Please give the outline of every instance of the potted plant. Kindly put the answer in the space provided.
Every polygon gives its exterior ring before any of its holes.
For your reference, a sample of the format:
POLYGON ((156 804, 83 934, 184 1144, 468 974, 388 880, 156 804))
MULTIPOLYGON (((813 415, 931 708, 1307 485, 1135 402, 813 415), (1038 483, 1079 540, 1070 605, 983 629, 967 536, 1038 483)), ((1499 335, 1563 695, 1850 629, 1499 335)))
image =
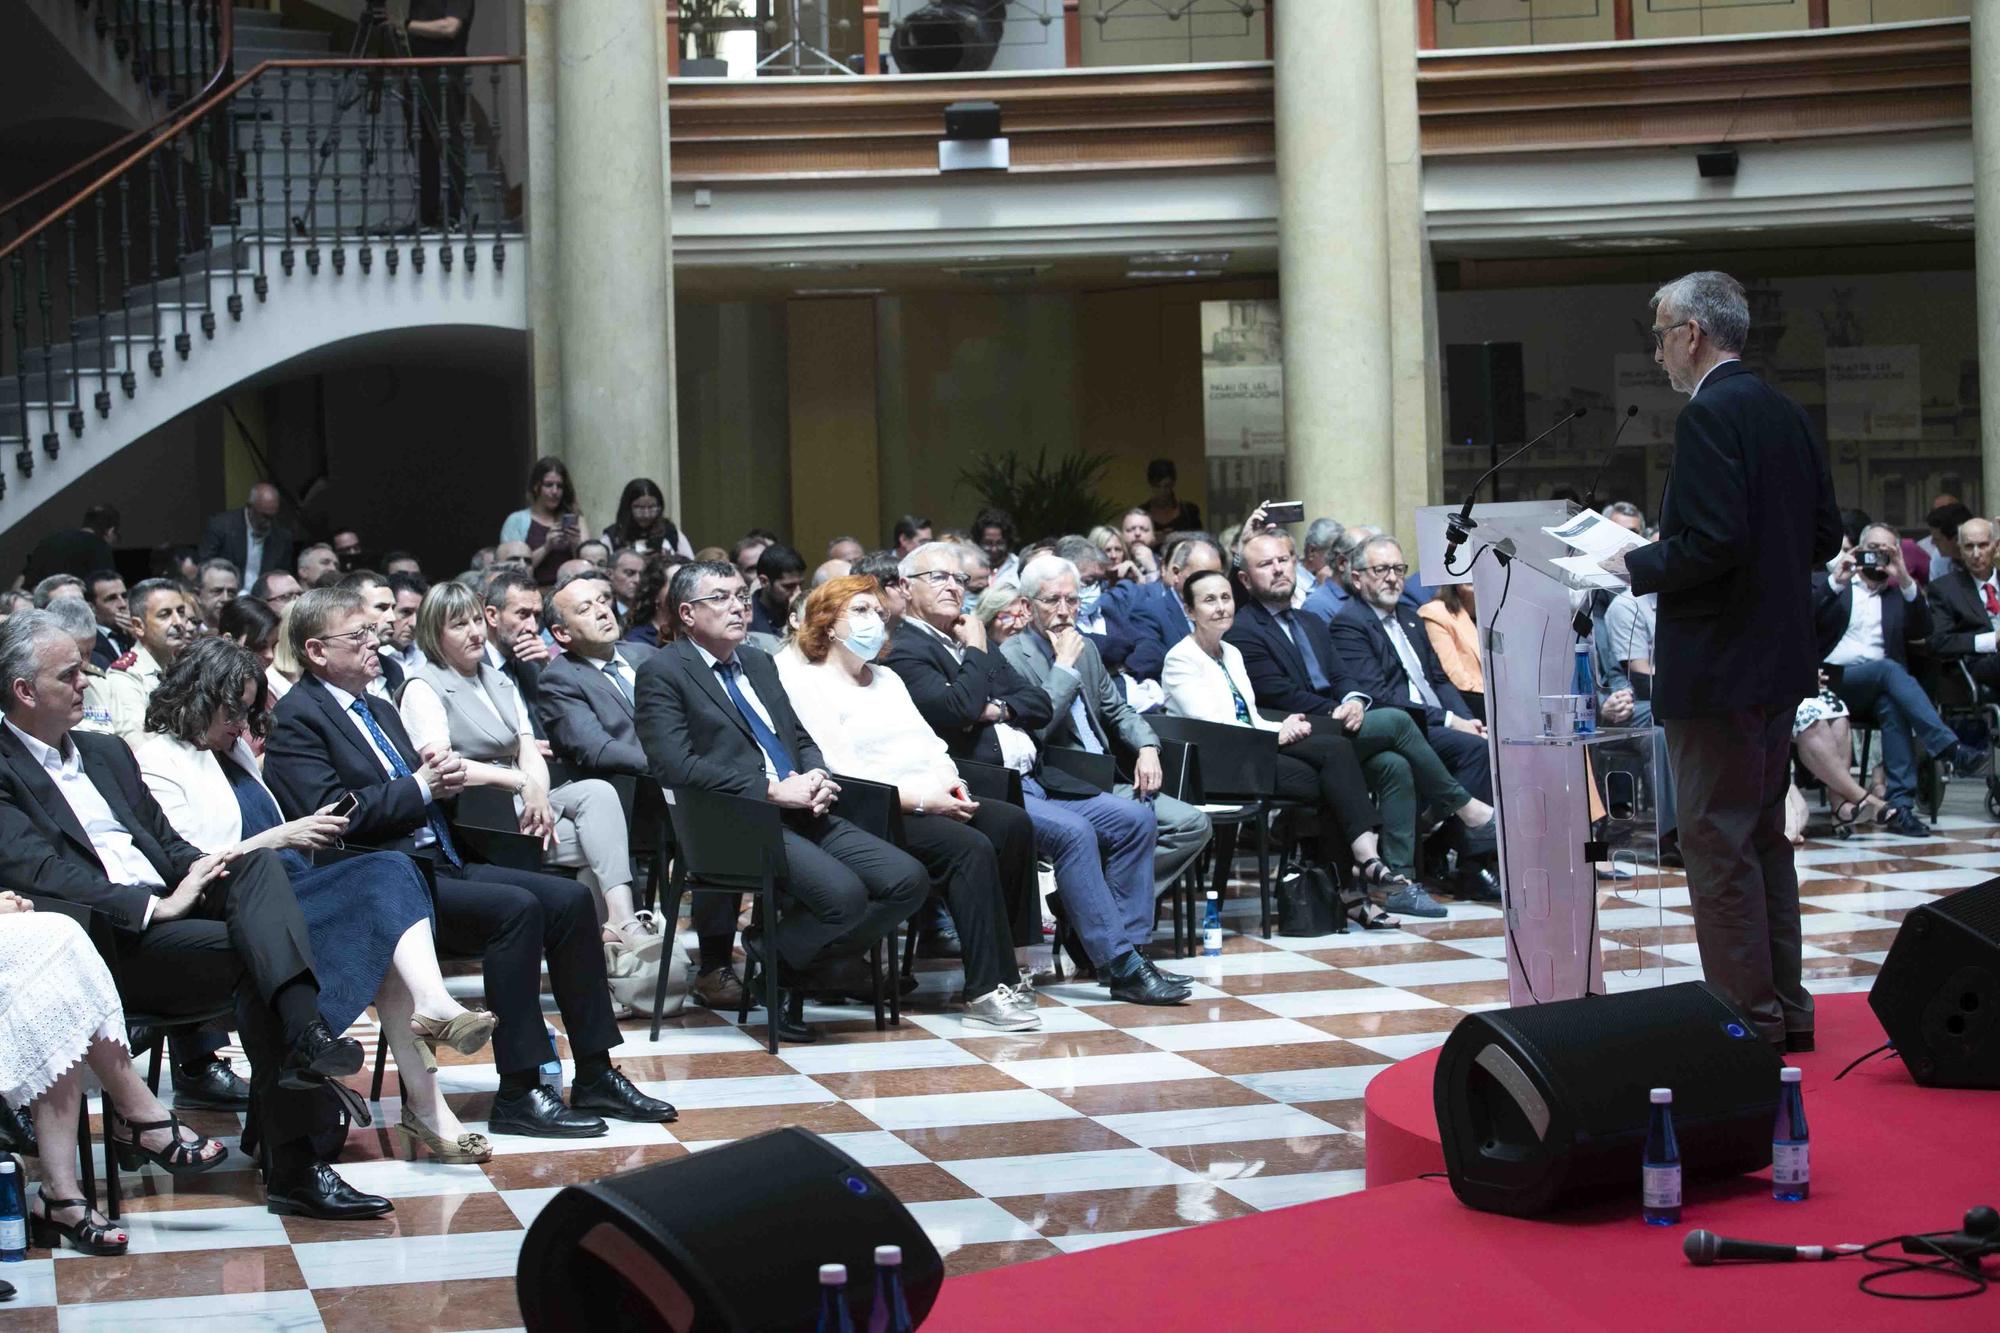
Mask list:
POLYGON ((1051 462, 1044 447, 1030 464, 1013 451, 997 456, 985 456, 959 472, 960 480, 988 505, 1006 510, 1014 517, 1017 531, 1024 540, 1086 533, 1109 518, 1112 508, 1098 496, 1096 486, 1110 459, 1107 455, 1087 452, 1070 453, 1051 462))

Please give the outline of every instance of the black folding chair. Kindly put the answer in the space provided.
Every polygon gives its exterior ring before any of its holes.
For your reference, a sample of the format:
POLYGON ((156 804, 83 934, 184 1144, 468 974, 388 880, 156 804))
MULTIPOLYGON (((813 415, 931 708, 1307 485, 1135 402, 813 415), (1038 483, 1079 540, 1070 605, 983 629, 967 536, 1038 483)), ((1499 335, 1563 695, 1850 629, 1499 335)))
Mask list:
POLYGON ((574 874, 546 864, 541 840, 520 832, 513 794, 495 786, 463 788, 457 799, 451 831, 463 850, 482 861, 509 869, 559 874, 574 874))
MULTIPOLYGON (((761 971, 767 1017, 767 1049, 774 1055, 778 1052, 779 994, 775 936, 779 888, 790 876, 782 840, 781 810, 764 800, 679 787, 670 793, 668 809, 677 848, 663 918, 677 922, 683 893, 712 892, 754 896, 753 924, 759 931, 764 960, 746 946, 746 972, 738 1022, 747 1022, 751 985, 761 971)), ((670 968, 662 966, 653 1006, 651 1038, 657 1040, 660 1029, 660 1010, 670 968)), ((802 997, 793 998, 802 1013, 802 997)))
MULTIPOLYGON (((901 849, 904 844, 900 793, 896 787, 840 774, 829 775, 842 790, 833 811, 863 830, 901 849)), ((893 929, 887 937, 873 942, 869 952, 876 1030, 885 1030, 883 961, 886 954, 887 966, 888 1026, 900 1026, 901 969, 893 929)))
MULTIPOLYGON (((1024 792, 1021 772, 1010 768, 962 758, 954 760, 960 776, 968 792, 976 801, 1002 803, 1020 807, 1024 805, 1024 792)), ((914 928, 906 931, 902 966, 906 974, 914 967, 918 935, 914 928)))
MULTIPOLYGON (((1270 815, 1275 811, 1311 811, 1311 804, 1281 800, 1275 793, 1277 734, 1263 729, 1181 717, 1155 715, 1146 720, 1163 740, 1177 740, 1198 751, 1200 798, 1190 803, 1227 805, 1234 808, 1207 810, 1216 829, 1214 887, 1219 900, 1223 898, 1243 825, 1253 825, 1256 834, 1261 935, 1268 940, 1272 933, 1273 904, 1269 838, 1270 815)), ((1191 937, 1199 932, 1193 926, 1195 904, 1190 889, 1187 901, 1191 937)), ((1176 905, 1176 945, 1181 939, 1179 901, 1176 905)))

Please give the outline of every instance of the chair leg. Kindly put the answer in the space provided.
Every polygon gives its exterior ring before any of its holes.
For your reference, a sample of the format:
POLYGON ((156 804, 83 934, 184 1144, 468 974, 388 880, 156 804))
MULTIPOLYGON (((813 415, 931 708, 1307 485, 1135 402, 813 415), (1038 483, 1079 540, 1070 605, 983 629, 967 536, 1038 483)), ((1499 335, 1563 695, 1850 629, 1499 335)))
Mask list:
POLYGON ((374 1062, 369 1100, 374 1103, 379 1103, 382 1097, 387 1051, 386 1032, 378 1032, 378 1042, 374 1062))
POLYGON ((149 1089, 154 1095, 158 1095, 166 1044, 164 1034, 153 1044, 147 1080, 149 1089))
MULTIPOLYGON (((767 1019, 767 1047, 770 1054, 776 1055, 779 1049, 780 993, 775 935, 776 914, 775 891, 768 879, 759 892, 759 915, 764 923, 762 936, 765 951, 764 984, 767 1019)), ((800 1007, 802 1016, 802 997, 794 996, 801 1001, 800 1007)))
MULTIPOLYGON (((872 1003, 875 1027, 878 1032, 886 1030, 886 1018, 882 970, 885 952, 882 941, 878 940, 870 949, 868 954, 871 976, 872 1003)), ((892 968, 897 952, 892 942, 886 951, 892 968)))
MULTIPOLYGON (((78 1170, 84 1198, 89 1206, 94 1208, 96 1204, 95 1168, 93 1157, 93 1137, 90 1131, 88 1106, 86 1098, 80 1100, 78 1113, 77 1140, 79 1152, 78 1170)), ((107 1147, 106 1154, 107 1173, 115 1170, 107 1147)))
POLYGON ((1185 957, 1181 890, 1188 871, 1184 870, 1168 888, 1172 917, 1173 945, 1174 957, 1179 958, 1185 957))
MULTIPOLYGON (((664 901, 660 921, 666 948, 678 948, 678 922, 680 905, 687 894, 683 880, 670 877, 668 883, 669 894, 664 901)), ((649 1040, 657 1041, 661 1028, 661 1006, 664 986, 671 969, 663 958, 655 995, 651 1019, 649 1040)), ((654 870, 649 873, 649 894, 652 890, 650 883, 666 860, 664 850, 655 854, 654 870)), ((739 1017, 739 1023, 747 1017, 747 1006, 739 1017)))
POLYGON ((901 973, 892 935, 887 953, 889 1026, 900 1027, 901 973))
POLYGON ((1269 835, 1266 806, 1259 802, 1256 815, 1258 882, 1260 902, 1260 925, 1262 937, 1269 940, 1272 936, 1272 892, 1269 861, 1269 835))
MULTIPOLYGON (((106 1189, 106 1217, 110 1222, 118 1222, 121 1213, 122 1195, 118 1164, 113 1154, 111 1144, 111 1116, 108 1096, 103 1104, 101 1139, 104 1153, 106 1189)), ((87 1152, 89 1141, 86 1123, 85 1132, 79 1137, 87 1152)), ((87 1098, 84 1104, 84 1113, 87 1118, 87 1098)))

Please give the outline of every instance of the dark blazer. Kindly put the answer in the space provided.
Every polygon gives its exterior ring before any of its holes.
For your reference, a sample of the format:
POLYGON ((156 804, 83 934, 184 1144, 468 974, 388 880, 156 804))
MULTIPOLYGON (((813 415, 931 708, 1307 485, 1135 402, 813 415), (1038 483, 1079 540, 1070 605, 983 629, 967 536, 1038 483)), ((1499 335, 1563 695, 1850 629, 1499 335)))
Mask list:
POLYGON ((133 642, 122 635, 99 624, 91 652, 91 662, 101 668, 108 669, 113 662, 131 650, 133 642))
POLYGON ((1316 654, 1331 688, 1325 694, 1314 689, 1305 663, 1291 635, 1270 610, 1252 599, 1240 602, 1234 624, 1224 638, 1242 652, 1246 670, 1255 691, 1257 706, 1290 714, 1326 715, 1352 693, 1374 699, 1334 646, 1326 624, 1313 615, 1295 611, 1294 617, 1316 654))
POLYGON ((1927 592, 1931 622, 1928 646, 1934 656, 1947 659, 1969 656, 1974 653, 1973 639, 1978 635, 1993 632, 1993 623, 1975 582, 1967 571, 1960 568, 1929 584, 1927 592))
POLYGON ((1120 628, 1133 639, 1133 647, 1126 659, 1125 669, 1139 679, 1159 680, 1166 652, 1188 634, 1188 621, 1175 592, 1162 581, 1135 585, 1132 592, 1115 608, 1107 608, 1107 620, 1116 611, 1120 628))
POLYGON ((545 664, 523 662, 505 653, 498 653, 500 660, 498 668, 515 686, 529 715, 536 739, 546 739, 539 711, 540 681, 545 664))
MULTIPOLYGON (((663 787, 688 787, 762 799, 766 792, 765 755, 718 677, 692 641, 678 640, 651 657, 637 672, 635 724, 652 776, 663 787)), ((743 644, 735 652, 748 682, 769 715, 774 733, 785 744, 799 772, 826 767, 821 752, 792 709, 769 655, 743 644)))
MULTIPOLYGON (((47 772, 12 732, 0 725, 0 883, 17 890, 50 896, 99 911, 115 926, 135 932, 142 929, 147 900, 160 894, 153 886, 112 883, 79 821, 47 772)), ((145 785, 129 746, 115 737, 73 731, 71 737, 88 778, 170 890, 205 853, 184 841, 175 831, 145 785)))
MULTIPOLYGON (((1885 656, 1908 667, 1908 646, 1923 644, 1931 635, 1932 623, 1929 609, 1923 596, 1906 602, 1899 591, 1890 586, 1880 597, 1885 656)), ((1836 646, 1847 628, 1859 579, 1858 574, 1845 588, 1835 589, 1829 576, 1823 572, 1812 579, 1812 601, 1817 649, 1820 659, 1824 659, 1836 646)))
MULTIPOLYGON (((1410 683, 1402 661, 1376 611, 1360 597, 1352 597, 1334 617, 1328 631, 1337 653, 1354 673, 1359 688, 1379 704, 1391 704, 1417 710, 1410 700, 1410 683)), ((1474 715, 1455 686, 1447 678, 1426 631, 1421 616, 1399 600, 1395 612, 1442 707, 1423 710, 1425 726, 1444 726, 1446 709, 1464 719, 1474 715)))
MULTIPOLYGON (((245 508, 238 507, 212 516, 206 522, 198 549, 199 559, 226 558, 243 571, 247 560, 249 541, 248 525, 245 508)), ((264 538, 261 571, 294 570, 295 542, 293 534, 281 521, 274 521, 264 538)))
MULTIPOLYGON (((352 792, 359 802, 349 818, 348 839, 375 847, 408 852, 414 849, 414 835, 427 826, 427 809, 414 776, 391 779, 373 750, 321 681, 307 672, 276 707, 265 753, 264 778, 289 818, 300 818, 352 792)), ((413 774, 424 763, 393 706, 371 696, 369 710, 413 774)))
POLYGON ((114 553, 103 537, 88 529, 68 528, 52 533, 41 540, 31 551, 24 569, 24 587, 31 591, 37 582, 54 574, 67 573, 84 580, 97 571, 116 568, 114 553))
POLYGON ((1753 708, 1790 707, 1817 690, 1811 575, 1838 551, 1842 532, 1826 455, 1801 408, 1738 361, 1716 366, 1676 420, 1674 455, 1660 510, 1660 540, 1629 552, 1625 560, 1635 595, 1659 594, 1653 709, 1659 719, 1687 718, 1753 708))
MULTIPOLYGON (((557 758, 589 774, 615 773, 646 777, 650 769, 636 729, 636 707, 598 664, 568 652, 552 661, 540 674, 539 716, 557 758)), ((617 644, 618 651, 632 667, 635 677, 655 651, 632 642, 617 644)))

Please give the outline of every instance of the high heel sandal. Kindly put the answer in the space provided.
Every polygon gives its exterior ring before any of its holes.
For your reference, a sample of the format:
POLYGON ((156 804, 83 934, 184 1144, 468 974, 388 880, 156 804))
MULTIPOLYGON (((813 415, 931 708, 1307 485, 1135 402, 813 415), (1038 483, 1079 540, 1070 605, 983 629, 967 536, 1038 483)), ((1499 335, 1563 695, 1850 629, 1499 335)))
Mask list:
POLYGON ((197 1175, 212 1170, 228 1157, 227 1147, 212 1156, 203 1156, 214 1141, 198 1133, 192 1142, 181 1139, 181 1130, 187 1127, 174 1115, 170 1114, 163 1120, 136 1122, 128 1120, 113 1109, 111 1113, 116 1124, 131 1130, 131 1139, 112 1136, 111 1145, 119 1166, 128 1171, 138 1170, 144 1162, 150 1162, 177 1177, 197 1175), (144 1147, 140 1141, 144 1133, 162 1129, 170 1132, 171 1140, 165 1149, 155 1150, 144 1147))
POLYGON ((1412 882, 1409 877, 1395 870, 1379 857, 1373 857, 1360 866, 1361 880, 1370 887, 1387 889, 1407 886, 1412 882))
POLYGON ((474 1055, 489 1043, 497 1026, 498 1017, 489 1011, 465 1010, 449 1019, 439 1019, 413 1014, 410 1023, 413 1034, 434 1052, 439 1045, 445 1045, 462 1055, 474 1055))
POLYGON ((129 1237, 112 1241, 105 1238, 116 1235, 124 1236, 123 1229, 109 1224, 99 1225, 92 1220, 94 1210, 86 1199, 55 1199, 38 1193, 37 1200, 41 1207, 28 1213, 31 1242, 35 1247, 58 1250, 64 1241, 83 1254, 99 1257, 120 1257, 127 1252, 129 1237), (77 1222, 69 1224, 57 1222, 52 1215, 55 1208, 81 1208, 84 1214, 77 1222))
POLYGON ((405 1105, 397 1129, 403 1136, 413 1158, 418 1143, 424 1147, 433 1161, 446 1164, 473 1164, 486 1162, 492 1158, 492 1146, 486 1135, 464 1130, 453 1141, 449 1141, 421 1120, 412 1108, 405 1105))

